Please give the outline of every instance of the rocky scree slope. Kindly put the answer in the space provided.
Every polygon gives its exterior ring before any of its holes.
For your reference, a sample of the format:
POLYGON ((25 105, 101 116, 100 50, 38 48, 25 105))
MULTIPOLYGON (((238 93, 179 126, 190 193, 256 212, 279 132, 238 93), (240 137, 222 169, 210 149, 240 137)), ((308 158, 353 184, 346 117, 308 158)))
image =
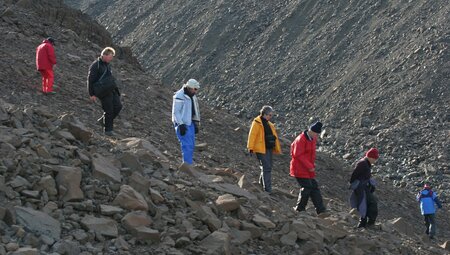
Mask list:
POLYGON ((259 3, 255 1, 188 1, 178 2, 156 1, 73 1, 65 1, 96 18, 113 36, 114 42, 130 46, 144 67, 160 77, 165 85, 177 86, 184 77, 197 77, 203 84, 203 100, 210 104, 226 108, 233 114, 249 119, 265 104, 273 105, 278 113, 276 120, 283 133, 291 136, 316 119, 324 121, 330 140, 323 144, 325 150, 351 163, 356 161, 369 146, 378 146, 381 151, 381 171, 391 179, 394 185, 414 189, 426 180, 441 186, 445 200, 450 196, 448 192, 450 148, 450 88, 448 84, 450 66, 450 31, 449 27, 450 7, 447 1, 317 1, 305 0, 259 3))
MULTIPOLYGON (((347 194, 346 185, 350 167, 325 153, 319 153, 318 165, 319 177, 331 215, 316 218, 311 207, 305 214, 295 215, 291 210, 298 188, 287 175, 289 158, 287 154, 277 157, 274 173, 274 193, 271 197, 261 192, 256 183, 258 172, 255 159, 247 157, 240 148, 244 146, 248 126, 229 114, 204 106, 204 123, 199 139, 199 143, 208 142, 195 151, 198 163, 194 177, 176 170, 179 163, 179 150, 170 122, 171 91, 164 88, 150 76, 142 71, 125 49, 117 48, 119 53, 113 64, 116 75, 123 81, 122 88, 125 109, 115 124, 118 137, 111 139, 101 136, 101 128, 94 123, 100 112, 98 105, 89 103, 85 88, 85 77, 88 66, 102 48, 112 42, 105 31, 79 12, 68 9, 59 1, 22 1, 6 1, 0 4, 0 33, 4 39, 0 48, 0 84, 4 89, 0 102, 0 254, 196 254, 201 253, 222 254, 306 254, 310 253, 333 254, 361 254, 369 252, 375 254, 416 254, 424 251, 430 254, 446 254, 439 244, 446 248, 448 222, 438 214, 441 226, 439 239, 431 243, 422 234, 423 228, 416 223, 419 216, 411 195, 398 189, 394 189, 380 178, 380 224, 374 229, 354 230, 357 219, 355 212, 350 212, 345 202, 347 194), (39 91, 39 75, 34 72, 34 48, 47 34, 57 38, 57 54, 56 83, 61 87, 56 96, 44 96, 39 91), (398 193, 395 202, 383 198, 398 193)), ((286 153, 287 143, 283 138, 283 147, 286 153)))

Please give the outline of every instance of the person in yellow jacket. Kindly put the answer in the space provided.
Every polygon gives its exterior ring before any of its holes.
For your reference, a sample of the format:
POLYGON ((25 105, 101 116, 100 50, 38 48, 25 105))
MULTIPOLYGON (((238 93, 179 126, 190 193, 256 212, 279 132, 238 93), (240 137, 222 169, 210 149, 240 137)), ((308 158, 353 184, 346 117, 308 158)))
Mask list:
POLYGON ((270 121, 274 113, 272 106, 263 106, 260 111, 260 115, 253 120, 249 133, 247 145, 247 149, 251 154, 255 153, 259 161, 261 168, 261 172, 259 181, 265 191, 271 194, 272 190, 271 180, 272 162, 272 154, 281 154, 281 148, 274 124, 270 121))

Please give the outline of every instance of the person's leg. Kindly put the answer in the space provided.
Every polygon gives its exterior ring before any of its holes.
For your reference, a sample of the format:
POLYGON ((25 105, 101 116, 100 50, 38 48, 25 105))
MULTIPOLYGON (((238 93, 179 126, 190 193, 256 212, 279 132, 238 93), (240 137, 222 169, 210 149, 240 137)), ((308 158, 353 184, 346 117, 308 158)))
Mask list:
POLYGON ((367 216, 368 220, 367 224, 370 225, 374 225, 377 217, 378 215, 378 209, 377 200, 376 196, 372 193, 370 192, 366 192, 367 206, 367 216))
POLYGON ((43 93, 47 93, 47 75, 46 70, 39 70, 39 71, 41 74, 42 80, 41 78, 42 86, 42 91, 43 93))
POLYGON ((101 98, 101 104, 104 111, 104 131, 107 132, 113 131, 113 120, 114 112, 113 101, 113 97, 112 95, 108 95, 108 96, 101 98))
POLYGON ((267 150, 266 154, 262 154, 258 153, 257 156, 262 166, 260 178, 262 180, 262 184, 264 191, 268 192, 272 192, 271 178, 272 164, 272 151, 267 150))
POLYGON ((429 234, 430 238, 434 238, 436 231, 435 214, 430 214, 429 217, 429 234))
POLYGON ((367 224, 367 217, 362 218, 361 216, 360 221, 357 227, 358 228, 363 228, 363 227, 365 228, 367 224))
POLYGON ((316 210, 317 215, 326 211, 326 209, 323 203, 323 199, 317 182, 315 179, 313 179, 311 180, 313 187, 310 194, 311 198, 316 210))
POLYGON ((423 215, 424 219, 424 224, 426 227, 426 232, 425 230, 426 235, 429 235, 430 231, 429 233, 430 228, 429 230, 430 223, 429 222, 429 218, 427 214, 425 214, 423 215))
POLYGON ((118 93, 117 92, 113 92, 113 119, 115 119, 121 111, 122 107, 121 99, 118 93))
POLYGON ((177 136, 181 146, 183 161, 184 162, 191 165, 193 164, 193 154, 195 143, 195 127, 192 125, 188 126, 186 126, 186 131, 185 135, 181 136, 179 129, 179 125, 175 128, 177 136))
POLYGON ((304 211, 308 202, 310 194, 311 194, 312 186, 311 179, 300 178, 296 178, 297 181, 301 188, 299 194, 296 207, 293 208, 297 211, 304 211))
POLYGON ((48 69, 46 70, 47 76, 47 92, 50 93, 48 92, 53 92, 54 75, 53 69, 48 69))

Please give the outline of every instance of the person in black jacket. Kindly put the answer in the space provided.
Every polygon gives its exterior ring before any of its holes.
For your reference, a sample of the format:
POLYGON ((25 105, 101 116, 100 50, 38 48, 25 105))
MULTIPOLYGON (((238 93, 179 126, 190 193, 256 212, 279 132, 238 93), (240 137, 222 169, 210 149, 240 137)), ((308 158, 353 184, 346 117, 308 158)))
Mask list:
POLYGON ((355 167, 350 179, 351 189, 353 189, 352 195, 350 199, 352 207, 357 209, 361 216, 358 228, 374 225, 378 214, 377 197, 373 194, 375 190, 375 184, 371 177, 371 169, 372 165, 376 162, 379 157, 379 153, 376 148, 372 148, 366 152, 365 157, 358 161, 355 167))
POLYGON ((115 84, 115 80, 112 74, 110 63, 113 59, 115 55, 115 51, 112 47, 107 47, 102 50, 101 55, 90 65, 87 80, 87 87, 91 102, 95 102, 97 98, 99 98, 104 112, 103 116, 98 121, 104 128, 104 134, 108 136, 114 136, 113 127, 113 121, 121 111, 122 107, 119 90, 115 84), (96 84, 99 84, 99 80, 103 82, 103 84, 108 83, 108 90, 100 92, 96 88, 96 84))

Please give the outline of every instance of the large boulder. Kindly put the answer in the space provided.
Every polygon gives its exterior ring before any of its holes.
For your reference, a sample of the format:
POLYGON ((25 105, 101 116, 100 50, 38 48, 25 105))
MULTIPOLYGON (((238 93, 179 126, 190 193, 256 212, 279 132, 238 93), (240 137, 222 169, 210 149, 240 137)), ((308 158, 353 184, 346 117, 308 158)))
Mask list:
POLYGON ((140 210, 147 211, 148 209, 148 205, 144 197, 138 192, 134 190, 131 186, 127 185, 122 185, 120 189, 119 193, 114 200, 113 203, 125 209, 134 210, 140 210))
POLYGON ((81 190, 80 186, 82 175, 82 170, 79 168, 63 166, 59 166, 57 169, 58 173, 56 177, 56 181, 58 186, 60 199, 66 202, 79 201, 83 199, 84 197, 83 191, 81 190))
POLYGON ((93 231, 107 237, 117 237, 118 235, 118 230, 116 221, 111 219, 105 218, 98 218, 90 215, 86 215, 81 221, 81 224, 85 229, 89 231, 93 231))
POLYGON ((224 194, 226 195, 219 196, 215 202, 218 208, 224 211, 231 211, 235 210, 239 208, 240 204, 239 200, 237 198, 230 194, 224 194))
POLYGON ((93 177, 96 178, 103 180, 111 181, 119 183, 121 182, 122 177, 119 169, 113 165, 111 161, 101 155, 97 153, 96 153, 92 155, 92 159, 93 177))
POLYGON ((46 213, 29 208, 16 206, 14 207, 16 214, 16 219, 18 223, 33 232, 41 235, 45 235, 53 238, 54 239, 60 239, 61 231, 61 227, 59 221, 58 221, 47 214, 46 213))
POLYGON ((209 235, 200 242, 200 246, 202 247, 206 250, 206 254, 220 254, 231 255, 231 246, 230 248, 231 243, 229 234, 218 231, 215 231, 209 235))

